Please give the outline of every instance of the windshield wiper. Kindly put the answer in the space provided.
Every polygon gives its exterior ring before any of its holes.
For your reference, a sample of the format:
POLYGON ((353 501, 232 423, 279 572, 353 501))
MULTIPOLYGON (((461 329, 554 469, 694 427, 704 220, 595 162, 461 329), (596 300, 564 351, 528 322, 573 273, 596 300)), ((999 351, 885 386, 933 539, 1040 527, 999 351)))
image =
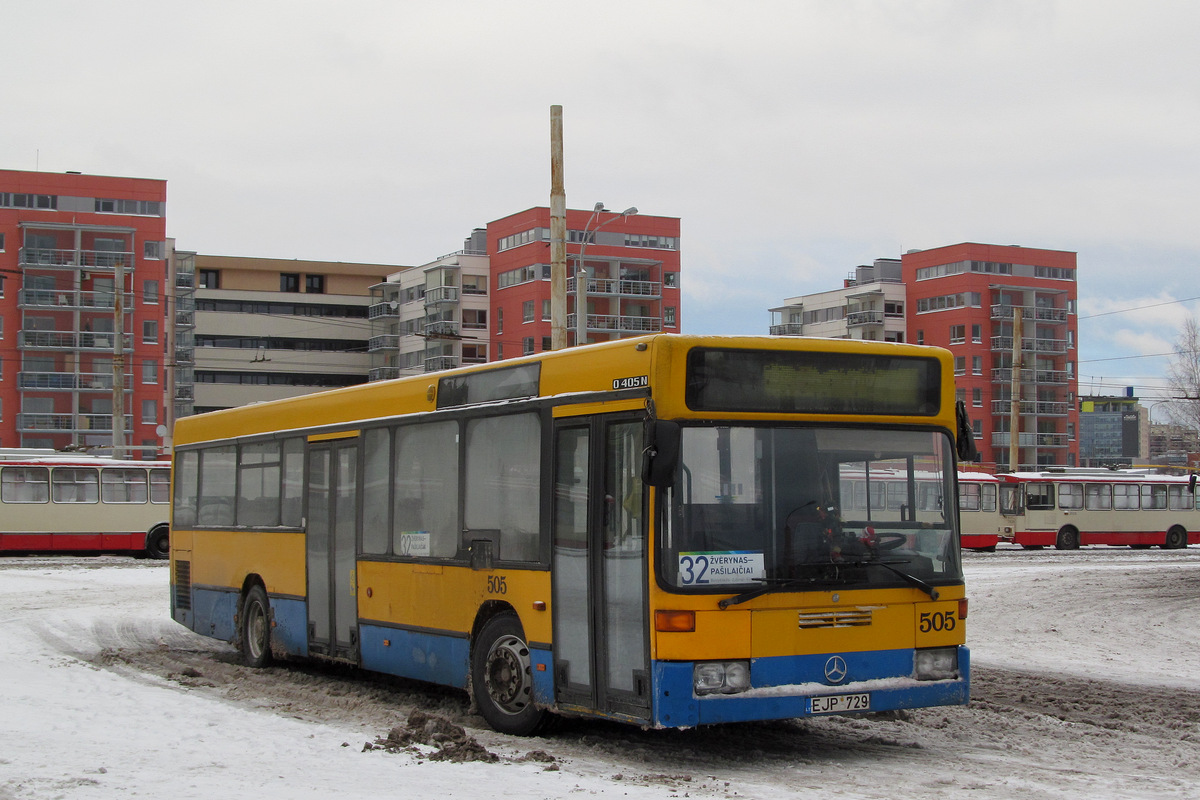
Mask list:
POLYGON ((882 567, 903 579, 907 583, 925 592, 933 600, 938 600, 940 595, 937 589, 928 583, 912 574, 900 569, 895 566, 896 563, 909 563, 904 561, 898 562, 868 561, 846 562, 846 566, 860 567, 865 566, 877 566, 882 567))
POLYGON ((764 584, 756 588, 730 598, 723 599, 718 602, 718 607, 723 610, 730 606, 740 604, 767 594, 794 590, 806 584, 814 583, 814 578, 775 579, 765 578, 758 578, 764 584))
MULTIPOLYGON (((740 604, 767 594, 797 590, 805 585, 815 583, 818 579, 814 577, 785 579, 759 578, 763 585, 733 597, 720 600, 717 606, 723 610, 731 606, 740 604)), ((814 566, 853 567, 880 566, 898 576, 911 585, 924 591, 933 600, 937 600, 940 595, 937 589, 923 580, 896 567, 894 563, 908 563, 901 562, 867 561, 860 560, 849 562, 834 562, 814 566)))

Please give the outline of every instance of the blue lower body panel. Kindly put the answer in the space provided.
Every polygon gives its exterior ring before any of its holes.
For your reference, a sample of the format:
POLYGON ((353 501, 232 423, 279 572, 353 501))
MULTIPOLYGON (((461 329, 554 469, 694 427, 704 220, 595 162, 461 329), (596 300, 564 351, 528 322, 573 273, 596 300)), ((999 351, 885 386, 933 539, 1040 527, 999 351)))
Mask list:
POLYGON ((200 634, 230 642, 235 642, 237 638, 236 619, 239 610, 240 594, 234 590, 218 590, 197 588, 193 587, 192 596, 192 630, 200 634))
POLYGON ((693 662, 654 662, 653 669, 657 692, 653 721, 656 726, 688 727, 697 725, 812 716, 812 697, 863 693, 870 694, 870 712, 935 706, 967 704, 969 698, 969 649, 958 647, 958 679, 919 681, 912 677, 913 650, 837 654, 846 661, 848 679, 834 686, 824 679, 825 666, 831 654, 755 659, 751 661, 751 690, 742 693, 696 696, 693 692, 693 662))
POLYGON ((469 673, 469 641, 464 637, 454 637, 433 633, 361 624, 359 628, 361 666, 366 669, 393 675, 466 689, 469 673))

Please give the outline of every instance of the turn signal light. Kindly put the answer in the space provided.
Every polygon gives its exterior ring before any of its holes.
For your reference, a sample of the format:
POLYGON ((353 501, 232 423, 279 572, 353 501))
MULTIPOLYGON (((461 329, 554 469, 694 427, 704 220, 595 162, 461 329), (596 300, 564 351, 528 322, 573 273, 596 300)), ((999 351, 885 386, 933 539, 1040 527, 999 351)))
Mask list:
POLYGON ((678 611, 660 610, 655 612, 655 630, 661 632, 695 632, 695 611, 678 611))

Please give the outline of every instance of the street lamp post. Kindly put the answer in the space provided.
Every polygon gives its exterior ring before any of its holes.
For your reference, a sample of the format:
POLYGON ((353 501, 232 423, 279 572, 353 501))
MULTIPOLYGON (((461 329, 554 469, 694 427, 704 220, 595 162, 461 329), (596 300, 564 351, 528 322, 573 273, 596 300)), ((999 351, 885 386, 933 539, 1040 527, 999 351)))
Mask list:
POLYGON ((589 230, 592 236, 605 226, 619 219, 624 219, 639 212, 636 207, 631 207, 601 223, 593 229, 592 225, 601 213, 606 213, 603 202, 596 202, 592 214, 585 226, 580 245, 576 275, 576 345, 586 344, 587 318, 587 276, 584 258, 589 238, 589 230))

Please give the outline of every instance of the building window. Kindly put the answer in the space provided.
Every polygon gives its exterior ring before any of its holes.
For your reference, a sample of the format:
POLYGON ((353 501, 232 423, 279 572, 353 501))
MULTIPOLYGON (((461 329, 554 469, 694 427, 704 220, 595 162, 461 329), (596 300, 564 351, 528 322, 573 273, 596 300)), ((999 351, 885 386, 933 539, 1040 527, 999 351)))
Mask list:
POLYGON ((961 402, 965 403, 965 394, 966 390, 962 387, 956 387, 955 394, 956 402, 961 402))
POLYGON ((966 375, 966 356, 957 356, 954 360, 955 375, 966 375))
POLYGON ((982 375, 982 356, 972 356, 972 375, 982 375))
POLYGON ((164 243, 160 241, 144 241, 143 258, 150 260, 162 260, 164 251, 164 243))
POLYGON ((548 299, 543 299, 542 304, 542 321, 551 321, 551 301, 548 299))
POLYGON ((158 384, 158 361, 154 359, 146 359, 142 365, 142 384, 158 384))
POLYGON ((198 288, 207 289, 220 289, 220 271, 215 269, 200 269, 198 272, 198 288))
POLYGON ((666 288, 678 288, 678 273, 674 272, 664 272, 663 277, 663 286, 666 288))
POLYGON ((676 326, 676 307, 664 307, 664 327, 672 327, 672 328, 676 326))
POLYGON ((463 294, 480 295, 487 295, 487 276, 479 275, 463 275, 461 278, 463 294))
POLYGON ((950 344, 961 344, 965 342, 965 325, 954 325, 950 327, 950 344))
POLYGON ((552 351, 552 338, 548 336, 542 338, 542 351, 547 352, 552 351))
POLYGON ((157 424, 157 411, 158 405, 156 400, 142 400, 142 417, 141 422, 144 424, 157 424))
POLYGON ((5 252, 5 234, 0 231, 0 252, 5 252))
POLYGON ((280 273, 280 292, 296 293, 300 293, 300 277, 298 273, 280 273))
POLYGON ((325 294, 325 276, 318 274, 306 274, 305 279, 305 293, 325 294))
POLYGON ((155 320, 143 320, 143 326, 142 339, 143 343, 158 343, 158 322, 155 320))
POLYGON ((525 337, 523 340, 523 355, 530 355, 534 353, 534 337, 525 337))
POLYGON ((523 302, 523 322, 528 323, 534 321, 534 300, 529 300, 523 302))
POLYGON ((975 323, 972 327, 972 342, 977 344, 982 343, 982 332, 981 325, 975 323))
POLYGON ((148 304, 159 304, 159 281, 155 280, 145 280, 143 283, 143 303, 148 304))
POLYGON ((919 346, 924 344, 924 331, 919 329, 916 333, 916 342, 919 346))
POLYGON ((972 398, 973 406, 978 407, 982 406, 982 388, 973 388, 972 393, 972 398))
POLYGON ((487 326, 487 309, 462 309, 462 323, 464 328, 486 330, 487 326))
POLYGON ((973 439, 983 439, 982 420, 978 419, 972 421, 973 439))
POLYGON ((503 319, 503 308, 497 308, 497 334, 503 333, 504 326, 503 319))

